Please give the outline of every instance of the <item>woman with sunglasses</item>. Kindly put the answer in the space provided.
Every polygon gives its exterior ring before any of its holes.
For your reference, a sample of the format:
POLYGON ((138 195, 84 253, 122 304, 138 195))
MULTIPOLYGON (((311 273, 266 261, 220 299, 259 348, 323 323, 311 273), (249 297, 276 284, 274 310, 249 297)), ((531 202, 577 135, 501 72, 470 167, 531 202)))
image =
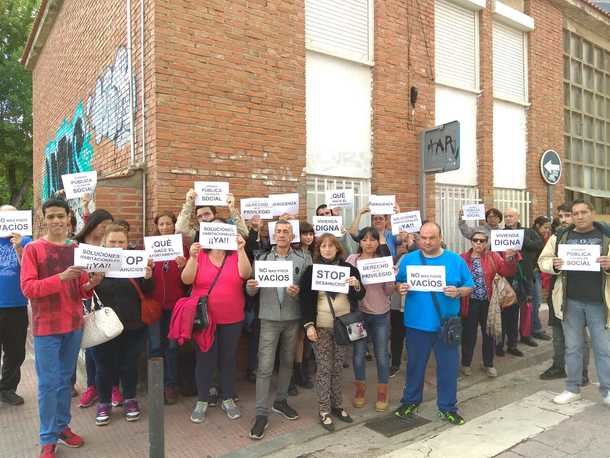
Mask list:
POLYGON ((470 297, 462 298, 462 316, 463 320, 462 341, 462 373, 467 376, 472 374, 471 365, 479 327, 480 326, 483 340, 482 349, 484 370, 489 377, 497 377, 497 372, 493 364, 495 336, 491 335, 487 332, 487 321, 489 309, 489 301, 492 294, 493 280, 496 274, 506 277, 515 276, 517 263, 516 252, 512 250, 506 250, 504 258, 497 253, 488 250, 488 236, 486 232, 477 229, 471 236, 472 247, 461 255, 466 262, 474 280, 474 286, 470 297))

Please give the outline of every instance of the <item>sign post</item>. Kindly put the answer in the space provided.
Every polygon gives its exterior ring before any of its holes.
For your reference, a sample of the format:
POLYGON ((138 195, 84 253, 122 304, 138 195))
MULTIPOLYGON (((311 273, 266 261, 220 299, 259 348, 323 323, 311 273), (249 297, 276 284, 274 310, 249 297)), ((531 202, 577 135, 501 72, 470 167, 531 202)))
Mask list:
POLYGON ((426 202, 425 198, 426 188, 426 174, 431 173, 441 173, 460 169, 460 125, 458 120, 437 126, 431 129, 424 130, 421 136, 420 161, 420 181, 419 208, 421 213, 422 219, 426 219, 426 202))
POLYGON ((540 162, 540 169, 543 180, 547 183, 547 214, 550 219, 552 219, 552 187, 558 183, 561 177, 562 171, 562 166, 561 159, 556 151, 552 150, 546 150, 541 157, 540 162))

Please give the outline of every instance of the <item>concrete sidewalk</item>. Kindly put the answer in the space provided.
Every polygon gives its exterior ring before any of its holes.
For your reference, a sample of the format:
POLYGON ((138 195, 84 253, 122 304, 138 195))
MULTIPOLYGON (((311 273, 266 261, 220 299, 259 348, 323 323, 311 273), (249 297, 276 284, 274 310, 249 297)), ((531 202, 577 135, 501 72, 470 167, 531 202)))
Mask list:
MULTIPOLYGON (((288 421, 274 414, 270 415, 270 426, 263 440, 258 442, 249 439, 248 434, 254 420, 255 386, 241 379, 236 383, 242 417, 234 421, 229 420, 219 407, 209 409, 206 421, 198 426, 188 420, 196 398, 181 398, 178 404, 165 407, 165 440, 167 457, 209 457, 226 456, 245 457, 264 456, 281 450, 291 444, 307 442, 328 434, 318 423, 317 412, 317 400, 314 390, 300 390, 299 396, 289 398, 290 404, 300 413, 298 421, 288 421)), ((95 407, 80 410, 77 397, 73 401, 73 429, 85 438, 86 444, 83 449, 70 449, 60 446, 58 457, 92 456, 97 458, 138 457, 148 456, 148 417, 145 395, 140 400, 143 415, 139 422, 127 423, 123 418, 121 408, 115 409, 111 424, 97 428, 94 421, 95 407)), ((36 398, 36 379, 33 359, 30 351, 24 366, 19 392, 25 399, 25 405, 17 407, 0 404, 0 456, 7 458, 37 457, 38 451, 38 416, 36 398)), ((383 415, 374 411, 376 375, 375 361, 367 363, 367 376, 368 380, 367 405, 361 409, 351 408, 353 371, 351 367, 344 370, 344 405, 356 420, 353 425, 337 424, 337 430, 349 428, 383 415)), ((505 374, 537 364, 550 358, 552 353, 551 343, 538 341, 539 348, 520 347, 527 356, 519 358, 508 355, 494 360, 500 376, 505 374)), ((460 380, 460 391, 476 384, 487 382, 487 377, 479 370, 481 355, 479 340, 473 363, 473 375, 460 380)), ((425 401, 435 398, 436 376, 434 361, 432 357, 426 375, 425 401)), ((395 408, 401 395, 405 376, 403 371, 390 380, 391 396, 391 408, 395 408)))

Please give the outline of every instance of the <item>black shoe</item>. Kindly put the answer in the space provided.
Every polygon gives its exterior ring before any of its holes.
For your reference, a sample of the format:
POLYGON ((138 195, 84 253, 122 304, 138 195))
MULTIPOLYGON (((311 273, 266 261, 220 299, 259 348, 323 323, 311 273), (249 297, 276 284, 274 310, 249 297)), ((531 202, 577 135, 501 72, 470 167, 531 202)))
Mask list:
POLYGON ((353 421, 352 417, 342 408, 331 408, 331 413, 340 420, 346 423, 352 423, 353 421))
POLYGON ((298 414, 293 408, 289 406, 286 400, 281 401, 275 401, 272 407, 272 411, 280 415, 289 420, 295 420, 299 418, 298 414))
POLYGON ((251 383, 256 383, 256 372, 253 370, 247 370, 246 375, 246 380, 251 383))
POLYGON ((590 382, 587 371, 583 371, 582 381, 581 382, 579 386, 582 387, 583 387, 587 386, 590 382))
POLYGON ((342 367, 345 369, 350 367, 349 363, 348 362, 344 362, 342 367))
POLYGON ((389 377, 392 378, 396 376, 400 371, 400 367, 394 366, 393 365, 390 369, 389 377))
POLYGON ((519 349, 515 348, 508 348, 507 351, 507 353, 511 354, 511 355, 519 357, 523 357, 525 355, 519 349))
POLYGON ((367 351, 365 354, 365 357, 366 361, 372 361, 373 359, 373 357, 371 353, 367 351))
POLYGON ((565 378, 567 375, 564 369, 553 365, 550 367, 544 372, 540 375, 540 379, 545 380, 551 380, 565 378))
POLYGON ((394 411, 394 415, 400 418, 404 419, 413 417, 417 411, 419 404, 412 403, 410 404, 402 404, 394 411))
POLYGON ((218 394, 218 390, 216 387, 212 387, 209 389, 209 393, 208 406, 211 407, 217 406, 218 402, 219 395, 218 394))
POLYGON ((538 345, 533 338, 528 336, 529 337, 521 337, 520 341, 524 344, 531 347, 537 347, 538 345))
POLYGON ((540 331, 535 333, 534 334, 533 332, 532 337, 539 340, 548 341, 552 340, 552 337, 548 335, 545 331, 540 331))
POLYGON ((449 412, 439 411, 438 414, 440 418, 454 425, 463 425, 465 422, 464 418, 458 413, 456 412, 449 412))
POLYGON ((324 429, 325 429, 330 432, 334 432, 335 428, 335 426, 329 413, 321 413, 323 412, 319 413, 319 418, 320 422, 324 429))
POLYGON ((505 356, 505 352, 503 348, 503 346, 497 346, 496 349, 496 353, 495 351, 496 356, 500 356, 501 357, 505 356))
POLYGON ((264 437, 264 432, 268 426, 267 416, 256 416, 255 423, 249 434, 250 439, 259 440, 264 437))
POLYGON ((313 388, 313 384, 311 380, 305 375, 305 371, 302 363, 295 363, 293 371, 293 378, 297 385, 303 388, 309 389, 313 388))
POLYGON ((288 395, 291 396, 297 396, 298 394, 298 390, 295 383, 293 379, 291 379, 288 390, 288 395))
POLYGON ((8 390, 6 391, 2 391, 0 395, 0 398, 2 402, 15 406, 24 404, 24 399, 20 396, 16 394, 14 390, 8 390))

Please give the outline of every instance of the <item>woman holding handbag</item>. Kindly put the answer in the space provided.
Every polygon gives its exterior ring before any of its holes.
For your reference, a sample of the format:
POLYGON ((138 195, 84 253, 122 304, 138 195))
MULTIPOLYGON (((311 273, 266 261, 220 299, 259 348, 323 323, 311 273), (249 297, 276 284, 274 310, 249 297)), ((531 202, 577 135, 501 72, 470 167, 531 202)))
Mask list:
MULTIPOLYGON (((367 285, 365 297, 359 301, 359 310, 363 313, 365 327, 374 348, 378 379, 377 390, 377 400, 374 409, 379 412, 387 410, 389 403, 389 397, 388 387, 390 363, 388 351, 388 344, 390 333, 390 298, 394 290, 394 281, 367 285)), ((346 262, 357 268, 357 261, 391 255, 386 245, 380 245, 380 233, 372 227, 364 227, 358 235, 359 245, 357 254, 350 255, 346 262)), ((355 379, 355 393, 353 401, 354 407, 359 408, 364 407, 365 403, 366 376, 365 371, 366 366, 365 357, 368 345, 366 339, 354 343, 353 354, 353 363, 355 379)))
MULTIPOLYGON (((209 402, 209 391, 214 370, 219 366, 221 390, 223 398, 221 407, 226 413, 229 419, 238 419, 241 414, 234 400, 234 387, 236 375, 236 359, 239 340, 243 325, 245 300, 244 283, 251 276, 252 268, 245 250, 245 240, 238 234, 237 239, 238 251, 231 251, 215 249, 202 249, 201 244, 197 242, 190 247, 190 256, 182 273, 181 277, 184 284, 192 286, 191 297, 199 297, 198 302, 206 304, 203 316, 206 329, 210 326, 215 327, 214 341, 210 348, 203 352, 196 344, 196 366, 195 371, 198 396, 198 400, 191 416, 191 422, 200 423, 204 421, 209 402)), ((215 222, 225 222, 216 218, 215 222)))
POLYGON ((342 390, 343 386, 342 373, 346 345, 340 345, 334 329, 336 317, 342 317, 358 310, 358 302, 364 298, 366 291, 360 280, 360 275, 357 269, 343 260, 344 254, 343 249, 336 237, 330 234, 323 234, 318 240, 314 253, 313 263, 349 267, 350 273, 348 280, 349 287, 348 294, 317 291, 312 289, 312 280, 313 266, 307 267, 301 278, 299 295, 307 338, 312 341, 317 364, 316 389, 319 400, 319 417, 321 425, 328 431, 335 431, 331 413, 340 420, 349 423, 353 421, 343 407, 342 390))
MULTIPOLYGON (((113 381, 120 378, 124 399, 123 406, 125 418, 129 422, 138 420, 141 415, 136 397, 136 389, 138 376, 137 367, 138 354, 142 351, 146 335, 146 327, 142 320, 141 292, 148 293, 153 289, 152 272, 152 261, 150 261, 143 278, 134 279, 128 278, 106 278, 96 287, 95 292, 104 306, 113 308, 123 324, 124 330, 119 336, 103 344, 93 347, 93 353, 96 364, 96 383, 99 400, 96 413, 96 425, 103 426, 110 422, 112 408, 111 399, 113 381)), ((112 224, 106 228, 103 246, 126 249, 128 244, 128 234, 124 226, 112 224)))
POLYGON ((471 364, 479 327, 481 328, 483 342, 482 349, 484 370, 489 377, 497 377, 497 372, 493 364, 495 336, 488 331, 488 313, 500 314, 500 310, 490 310, 490 299, 492 295, 494 278, 497 274, 503 277, 510 277, 515 275, 517 263, 516 252, 512 250, 506 250, 504 258, 497 253, 488 250, 488 233, 481 231, 475 231, 471 237, 471 249, 461 254, 473 276, 474 286, 470 297, 462 297, 461 312, 463 321, 462 336, 462 357, 461 362, 463 374, 467 376, 472 374, 471 364))

